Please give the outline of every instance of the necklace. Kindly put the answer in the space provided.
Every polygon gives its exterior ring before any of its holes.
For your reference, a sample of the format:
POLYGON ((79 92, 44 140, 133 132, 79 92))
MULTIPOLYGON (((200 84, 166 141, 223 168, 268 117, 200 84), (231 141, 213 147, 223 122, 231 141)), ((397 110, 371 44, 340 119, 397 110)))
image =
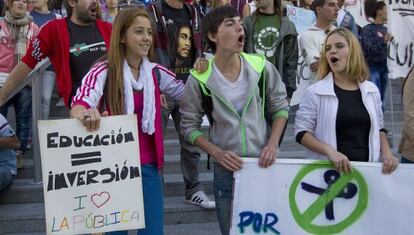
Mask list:
POLYGON ((134 66, 132 65, 128 62, 126 63, 132 68, 136 70, 139 70, 139 66, 134 66))

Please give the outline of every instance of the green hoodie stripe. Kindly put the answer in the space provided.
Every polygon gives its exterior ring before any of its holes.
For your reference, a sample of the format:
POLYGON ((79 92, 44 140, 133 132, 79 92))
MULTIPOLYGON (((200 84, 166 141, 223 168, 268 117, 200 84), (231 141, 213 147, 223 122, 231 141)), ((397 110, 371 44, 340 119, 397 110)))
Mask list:
POLYGON ((195 141, 198 137, 203 135, 204 134, 200 131, 195 130, 191 132, 190 135, 189 139, 191 144, 194 144, 195 141))
POLYGON ((286 110, 281 110, 279 111, 278 111, 273 115, 272 120, 274 120, 279 117, 283 117, 287 119, 288 119, 288 111, 286 110))

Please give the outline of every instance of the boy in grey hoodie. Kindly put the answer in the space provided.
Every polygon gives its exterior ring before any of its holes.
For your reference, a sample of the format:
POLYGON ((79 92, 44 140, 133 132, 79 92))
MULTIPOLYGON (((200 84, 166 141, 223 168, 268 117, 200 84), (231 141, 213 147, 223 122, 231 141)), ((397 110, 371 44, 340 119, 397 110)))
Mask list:
POLYGON ((262 56, 242 53, 244 42, 244 31, 239 17, 236 10, 230 6, 223 6, 210 11, 203 19, 201 28, 204 39, 212 50, 214 54, 214 58, 208 62, 207 70, 201 74, 193 70, 187 81, 184 94, 180 106, 182 132, 187 140, 205 151, 214 158, 214 194, 216 201, 217 216, 222 234, 229 234, 233 179, 233 172, 242 168, 244 157, 254 157, 259 158, 259 167, 268 167, 275 161, 279 151, 279 143, 288 115, 288 106, 285 87, 275 67, 262 56), (204 114, 211 115, 210 139, 206 138, 200 130, 202 119, 204 114), (210 99, 212 108, 210 111, 206 112, 204 103, 206 99, 210 99), (271 117, 271 127, 270 129, 265 116, 271 117))

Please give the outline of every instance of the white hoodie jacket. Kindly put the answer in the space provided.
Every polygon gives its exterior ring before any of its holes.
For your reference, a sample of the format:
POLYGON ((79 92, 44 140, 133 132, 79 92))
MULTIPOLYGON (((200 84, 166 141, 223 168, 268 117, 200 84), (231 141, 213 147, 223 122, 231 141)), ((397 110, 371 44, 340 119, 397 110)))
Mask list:
MULTIPOLYGON (((336 133, 336 119, 338 107, 338 99, 334 91, 333 73, 329 73, 323 80, 319 81, 308 88, 303 96, 302 101, 296 114, 295 123, 295 136, 302 131, 306 131, 314 135, 320 141, 331 146, 337 150, 336 133)), ((371 125, 369 137, 369 162, 378 162, 380 158, 380 129, 384 128, 380 94, 375 84, 369 81, 365 81, 358 84, 361 91, 363 103, 370 117, 371 125)), ((307 150, 307 158, 316 159, 327 160, 327 156, 322 155, 313 151, 307 150)))

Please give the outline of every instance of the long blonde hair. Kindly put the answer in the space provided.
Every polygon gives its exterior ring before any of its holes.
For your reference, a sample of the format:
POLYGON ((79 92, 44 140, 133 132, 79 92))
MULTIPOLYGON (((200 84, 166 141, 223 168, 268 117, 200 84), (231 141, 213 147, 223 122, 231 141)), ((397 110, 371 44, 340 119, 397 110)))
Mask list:
POLYGON ((351 79, 357 82, 362 82, 369 79, 369 70, 365 59, 359 42, 355 35, 352 32, 345 28, 336 28, 329 33, 326 37, 324 43, 321 54, 321 58, 318 70, 316 76, 317 80, 322 80, 328 73, 332 71, 328 64, 328 60, 326 57, 326 51, 325 46, 328 38, 334 34, 338 34, 345 38, 349 46, 349 52, 347 60, 346 73, 351 79))
MULTIPOLYGON (((107 100, 106 100, 112 115, 120 115, 124 113, 124 94, 123 71, 123 64, 125 57, 125 44, 121 42, 122 37, 126 34, 126 32, 132 24, 135 18, 139 16, 147 18, 151 23, 151 20, 148 14, 144 9, 138 8, 131 8, 120 11, 117 15, 114 22, 110 42, 110 46, 108 54, 108 64, 107 87, 107 100)), ((148 57, 151 61, 154 57, 153 48, 153 43, 149 50, 148 57)))

